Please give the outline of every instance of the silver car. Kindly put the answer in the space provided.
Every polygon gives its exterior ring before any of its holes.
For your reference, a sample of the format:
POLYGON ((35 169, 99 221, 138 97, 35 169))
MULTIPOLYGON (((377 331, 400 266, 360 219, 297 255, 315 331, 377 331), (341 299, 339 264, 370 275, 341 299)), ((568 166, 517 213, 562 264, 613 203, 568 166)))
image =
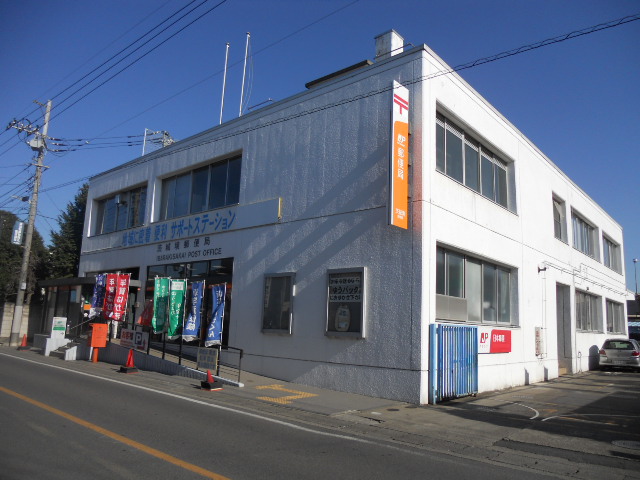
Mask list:
POLYGON ((607 339, 599 351, 599 362, 600 368, 619 367, 628 367, 640 369, 640 344, 635 339, 607 339))

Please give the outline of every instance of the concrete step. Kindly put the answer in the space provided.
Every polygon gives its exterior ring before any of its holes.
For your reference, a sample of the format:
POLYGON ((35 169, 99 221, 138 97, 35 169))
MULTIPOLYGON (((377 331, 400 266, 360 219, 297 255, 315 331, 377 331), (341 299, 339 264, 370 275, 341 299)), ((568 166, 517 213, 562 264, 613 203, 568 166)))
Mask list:
POLYGON ((65 360, 75 360, 77 353, 77 348, 80 344, 76 342, 72 341, 65 345, 60 347, 54 351, 50 352, 50 356, 56 357, 65 360))

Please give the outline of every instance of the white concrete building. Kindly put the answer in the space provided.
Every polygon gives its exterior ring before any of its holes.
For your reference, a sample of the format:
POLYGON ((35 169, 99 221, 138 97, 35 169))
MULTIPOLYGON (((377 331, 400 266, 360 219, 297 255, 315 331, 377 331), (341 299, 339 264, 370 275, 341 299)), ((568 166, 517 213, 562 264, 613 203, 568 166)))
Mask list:
POLYGON ((224 343, 244 350, 243 368, 259 374, 339 390, 420 403, 472 391, 487 391, 535 382, 595 367, 598 348, 607 336, 626 333, 622 228, 455 72, 436 55, 425 45, 403 51, 401 37, 392 31, 376 38, 377 61, 362 63, 309 84, 305 91, 91 178, 79 275, 128 270, 149 286, 156 275, 231 282, 231 297, 226 319, 224 343), (451 345, 456 356, 446 359, 446 335, 431 325, 471 326, 472 344, 451 345), (390 224, 390 217, 408 200, 407 229, 390 224), (447 393, 446 369, 472 384, 447 393), (402 130, 408 112, 408 165, 402 130), (461 358, 477 363, 458 373, 461 358), (408 181, 408 194, 404 196, 401 176, 408 181))

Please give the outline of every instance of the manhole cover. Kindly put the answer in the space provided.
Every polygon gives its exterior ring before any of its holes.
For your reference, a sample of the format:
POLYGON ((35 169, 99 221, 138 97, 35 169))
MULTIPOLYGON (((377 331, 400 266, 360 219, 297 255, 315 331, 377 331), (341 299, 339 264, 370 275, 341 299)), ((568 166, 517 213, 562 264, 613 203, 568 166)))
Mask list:
POLYGON ((613 441, 612 444, 616 446, 631 449, 640 450, 640 442, 638 441, 632 441, 620 440, 618 441, 613 441))

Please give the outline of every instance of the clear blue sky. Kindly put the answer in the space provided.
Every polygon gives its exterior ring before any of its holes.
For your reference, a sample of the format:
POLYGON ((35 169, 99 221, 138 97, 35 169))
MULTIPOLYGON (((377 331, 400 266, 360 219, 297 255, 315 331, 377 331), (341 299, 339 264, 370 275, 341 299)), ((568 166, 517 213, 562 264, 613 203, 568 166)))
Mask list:
MULTIPOLYGON (((374 56, 374 36, 393 28, 413 45, 426 44, 452 66, 640 12, 639 0, 551 0, 527 1, 505 0, 407 0, 400 2, 369 0, 229 0, 65 112, 55 116, 78 97, 59 103, 76 89, 54 96, 184 5, 190 0, 0 0, 0 128, 32 111, 36 99, 44 102, 53 96, 54 110, 49 135, 58 138, 83 139, 143 134, 145 128, 167 131, 179 140, 218 124, 225 42, 232 44, 224 119, 237 117, 246 31, 252 33, 253 79, 249 106, 271 99, 279 100, 304 90, 304 83, 374 56)), ((460 74, 531 140, 624 228, 627 286, 635 290, 633 257, 640 257, 639 197, 640 163, 638 144, 640 121, 640 20, 464 71, 460 74)), ((56 217, 76 193, 82 182, 59 187, 67 182, 98 173, 139 156, 142 147, 96 148, 98 140, 81 150, 58 156, 48 153, 36 226, 47 242, 56 217)), ((15 129, 0 134, 0 208, 10 210, 26 219, 26 206, 10 196, 23 193, 30 172, 21 172, 32 155, 27 146, 17 143, 15 129)), ((107 77, 175 31, 174 27, 114 69, 107 77)), ((217 4, 221 0, 211 0, 188 16, 189 21, 217 4)), ((27 117, 34 123, 42 124, 39 111, 27 117)))

